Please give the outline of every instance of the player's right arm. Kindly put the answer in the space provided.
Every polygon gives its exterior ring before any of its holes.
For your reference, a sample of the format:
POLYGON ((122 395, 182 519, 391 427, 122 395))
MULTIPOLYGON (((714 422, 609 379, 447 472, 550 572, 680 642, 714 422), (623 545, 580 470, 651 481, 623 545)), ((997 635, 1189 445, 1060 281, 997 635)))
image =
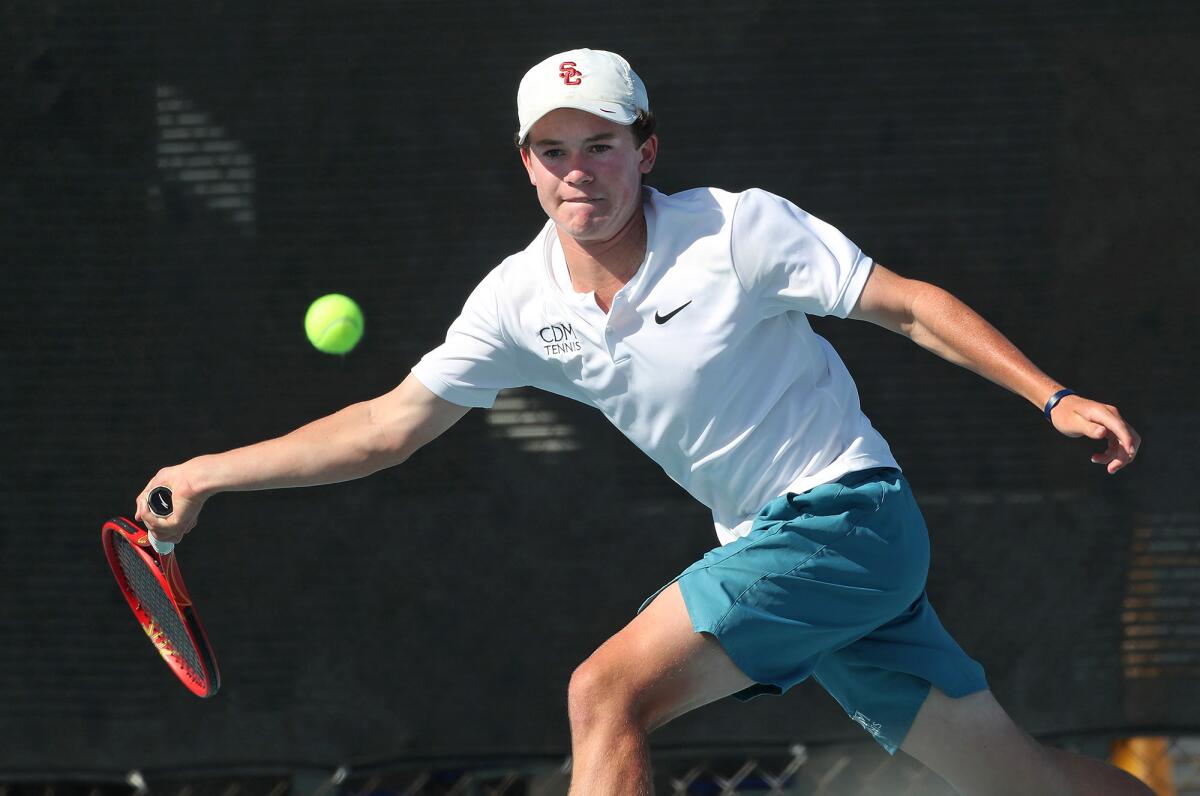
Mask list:
POLYGON ((222 453, 205 455, 159 471, 138 495, 136 517, 164 541, 179 541, 194 525, 205 500, 222 491, 244 491, 329 484, 363 477, 405 461, 412 453, 447 430, 467 412, 469 408, 439 398, 411 374, 397 388, 382 396, 352 405, 280 437, 222 453), (159 518, 147 509, 146 497, 156 485, 171 488, 175 512, 168 518, 159 518))

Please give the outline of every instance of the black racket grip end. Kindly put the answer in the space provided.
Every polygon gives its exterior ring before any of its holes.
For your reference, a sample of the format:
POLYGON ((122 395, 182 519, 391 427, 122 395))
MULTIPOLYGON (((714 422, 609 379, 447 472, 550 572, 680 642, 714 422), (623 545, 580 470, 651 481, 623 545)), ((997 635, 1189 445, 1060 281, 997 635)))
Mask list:
POLYGON ((147 504, 150 510, 158 517, 169 517, 173 512, 173 504, 171 491, 168 487, 162 486, 154 488, 149 494, 147 500, 147 504))

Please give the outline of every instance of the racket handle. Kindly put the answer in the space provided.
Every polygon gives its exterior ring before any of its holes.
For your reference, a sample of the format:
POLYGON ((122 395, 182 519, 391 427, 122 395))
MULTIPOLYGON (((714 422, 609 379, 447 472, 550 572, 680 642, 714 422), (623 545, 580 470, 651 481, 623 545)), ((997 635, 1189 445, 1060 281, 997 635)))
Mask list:
MULTIPOLYGON (((147 504, 151 512, 160 517, 169 517, 173 512, 173 504, 171 490, 163 485, 152 489, 147 499, 147 504)), ((159 540, 152 532, 148 532, 148 540, 153 548, 161 555, 166 555, 173 552, 176 543, 159 540)))
POLYGON ((167 487, 163 486, 153 488, 147 497, 147 504, 149 508, 156 516, 164 518, 170 516, 173 512, 173 503, 171 490, 167 487))

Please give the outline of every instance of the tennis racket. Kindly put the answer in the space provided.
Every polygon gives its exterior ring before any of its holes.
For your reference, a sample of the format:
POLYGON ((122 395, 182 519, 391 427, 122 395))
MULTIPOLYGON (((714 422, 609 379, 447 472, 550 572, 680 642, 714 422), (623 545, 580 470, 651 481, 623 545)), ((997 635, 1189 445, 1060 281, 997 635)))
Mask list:
MULTIPOLYGON (((119 586, 140 625, 171 670, 189 690, 201 697, 209 697, 217 693, 221 681, 215 656, 183 580, 174 551, 175 544, 159 540, 139 524, 124 517, 114 517, 102 525, 102 542, 106 556, 119 586)), ((170 490, 165 487, 156 487, 146 499, 151 511, 160 516, 169 516, 173 510, 170 490)))

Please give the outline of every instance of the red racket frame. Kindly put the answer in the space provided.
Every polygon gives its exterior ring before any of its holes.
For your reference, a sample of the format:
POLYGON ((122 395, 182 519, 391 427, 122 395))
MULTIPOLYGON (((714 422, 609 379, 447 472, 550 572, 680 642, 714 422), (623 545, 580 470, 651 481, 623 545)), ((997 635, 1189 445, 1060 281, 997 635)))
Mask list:
POLYGON ((123 517, 114 517, 103 524, 101 533, 104 551, 121 591, 142 628, 169 667, 187 688, 200 697, 209 697, 217 693, 220 685, 220 676, 215 656, 186 587, 173 552, 162 556, 150 546, 147 531, 136 523, 123 517), (119 534, 129 542, 136 553, 141 556, 150 572, 178 612, 184 629, 197 652, 202 671, 193 674, 181 657, 162 637, 162 633, 138 599, 130 585, 120 564, 116 547, 115 534, 119 534))

